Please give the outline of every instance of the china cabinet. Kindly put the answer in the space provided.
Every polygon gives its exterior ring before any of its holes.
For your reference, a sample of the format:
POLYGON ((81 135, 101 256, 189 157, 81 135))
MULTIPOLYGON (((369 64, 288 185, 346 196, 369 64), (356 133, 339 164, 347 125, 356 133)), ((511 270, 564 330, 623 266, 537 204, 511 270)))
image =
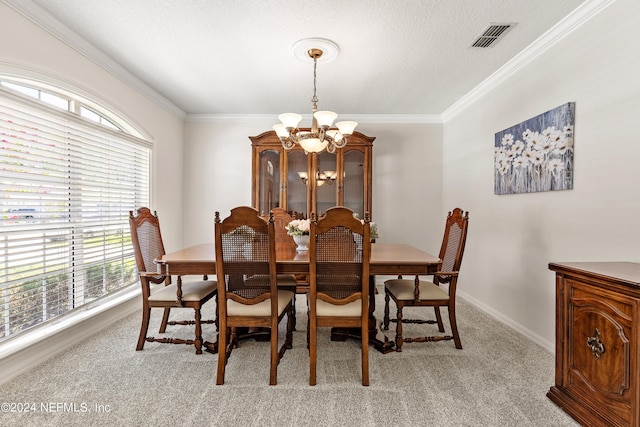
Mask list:
POLYGON ((325 151, 318 153, 305 153, 297 144, 292 150, 285 150, 274 131, 268 131, 256 136, 249 137, 252 143, 252 206, 262 214, 266 214, 275 207, 280 207, 290 212, 304 213, 308 217, 313 211, 320 215, 332 206, 346 206, 363 217, 366 211, 371 215, 372 201, 372 150, 374 138, 355 132, 349 139, 347 145, 332 154, 325 151))
POLYGON ((596 426, 640 426, 640 333, 639 326, 640 304, 640 264, 628 262, 576 262, 572 263, 550 263, 549 268, 556 272, 556 359, 555 384, 546 395, 565 411, 583 425, 596 426))

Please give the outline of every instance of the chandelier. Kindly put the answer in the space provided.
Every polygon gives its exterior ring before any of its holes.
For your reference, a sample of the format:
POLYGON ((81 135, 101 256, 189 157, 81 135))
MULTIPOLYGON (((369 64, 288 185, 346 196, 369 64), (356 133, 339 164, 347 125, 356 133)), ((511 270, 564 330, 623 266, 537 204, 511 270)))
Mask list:
MULTIPOLYGON (((318 99, 316 95, 316 79, 317 63, 324 53, 323 49, 316 47, 312 47, 306 50, 306 55, 313 60, 313 96, 311 100, 312 104, 312 125, 310 131, 299 130, 298 125, 303 117, 297 113, 285 113, 278 116, 280 123, 273 126, 284 148, 290 150, 297 144, 301 146, 306 153, 319 153, 326 149, 330 153, 334 153, 337 148, 342 148, 346 146, 349 139, 358 123, 353 121, 342 121, 335 124, 337 128, 332 130, 331 126, 338 115, 331 111, 318 111, 317 106, 318 99)), ((297 42, 294 46, 301 46, 303 42, 320 42, 329 47, 334 47, 337 53, 337 45, 329 40, 319 39, 310 39, 297 42)))

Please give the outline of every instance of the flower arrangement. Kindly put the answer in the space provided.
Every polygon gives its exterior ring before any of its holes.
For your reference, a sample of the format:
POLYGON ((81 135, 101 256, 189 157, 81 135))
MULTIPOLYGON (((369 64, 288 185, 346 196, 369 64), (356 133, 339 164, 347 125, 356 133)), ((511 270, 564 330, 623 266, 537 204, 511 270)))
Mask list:
POLYGON ((286 225, 285 228, 287 230, 287 234, 291 236, 295 236, 310 235, 310 221, 307 219, 297 219, 293 220, 286 225))
POLYGON ((379 236, 378 231, 378 227, 376 223, 374 222, 370 222, 370 238, 373 240, 378 239, 379 236))
MULTIPOLYGON (((370 238, 371 240, 375 240, 379 238, 378 229, 378 227, 376 223, 372 221, 370 221, 370 238)), ((356 213, 353 214, 354 217, 359 219, 359 215, 356 213)), ((364 219, 360 219, 361 223, 364 224, 364 219)))

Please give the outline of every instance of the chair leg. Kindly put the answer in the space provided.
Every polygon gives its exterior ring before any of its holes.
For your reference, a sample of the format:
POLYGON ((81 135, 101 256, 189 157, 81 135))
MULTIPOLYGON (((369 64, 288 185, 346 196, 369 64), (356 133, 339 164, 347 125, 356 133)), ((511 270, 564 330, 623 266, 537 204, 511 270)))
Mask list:
POLYGON ((195 342, 194 342, 196 349, 196 354, 202 354, 202 346, 203 340, 202 336, 201 317, 201 312, 200 308, 194 309, 195 313, 194 317, 195 323, 195 342))
POLYGON ((143 349, 146 337, 148 330, 150 316, 151 308, 147 307, 143 309, 143 313, 141 327, 138 341, 136 349, 136 351, 144 350, 143 349))
POLYGON ((216 385, 223 385, 224 381, 225 371, 227 355, 227 340, 229 332, 225 326, 223 330, 219 329, 218 336, 218 363, 217 370, 216 385))
POLYGON ((272 320, 270 335, 270 376, 269 385, 276 385, 277 383, 278 350, 278 319, 276 318, 273 322, 272 320))
POLYGON ((312 387, 316 385, 316 375, 317 353, 317 326, 315 321, 313 321, 309 328, 309 344, 310 366, 310 370, 309 383, 312 387))
POLYGON ((389 327, 390 320, 389 313, 389 309, 390 297, 385 286, 385 304, 384 308, 383 329, 388 331, 389 327))
POLYGON ((439 332, 444 333, 445 331, 439 306, 434 306, 434 310, 437 322, 439 332))
POLYGON ((162 320, 159 331, 161 333, 165 333, 169 318, 170 312, 170 308, 168 307, 167 306, 164 310, 164 312, 162 320))
POLYGON ((292 349, 292 333, 294 329, 295 317, 295 305, 292 304, 289 314, 287 316, 287 330, 285 340, 285 348, 288 349, 292 349))
POLYGON ((297 324, 296 317, 296 309, 295 311, 296 303, 296 297, 295 288, 292 290, 294 291, 294 295, 292 301, 292 308, 293 306, 292 313, 292 330, 295 331, 296 329, 296 322, 297 324))
POLYGON ((461 339, 458 332, 456 319, 455 312, 455 303, 451 303, 448 308, 449 314, 449 318, 452 331, 452 334, 454 338, 455 347, 458 349, 462 349, 461 339))
POLYGON ((403 341, 402 333, 403 333, 402 329, 403 309, 403 305, 397 302, 397 312, 396 335, 395 339, 396 347, 396 351, 401 353, 402 349, 403 341))
POLYGON ((364 322, 361 327, 361 335, 362 339, 361 343, 362 361, 362 386, 369 386, 369 358, 368 354, 369 348, 369 341, 368 337, 369 333, 369 329, 368 322, 364 322))

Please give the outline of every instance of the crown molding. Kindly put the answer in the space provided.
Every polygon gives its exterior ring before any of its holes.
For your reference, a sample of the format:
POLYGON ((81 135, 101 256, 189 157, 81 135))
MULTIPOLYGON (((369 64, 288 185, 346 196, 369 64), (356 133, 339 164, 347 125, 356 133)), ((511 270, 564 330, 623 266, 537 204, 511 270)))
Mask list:
POLYGON ((616 1, 617 0, 588 0, 559 22, 490 76, 448 108, 441 115, 442 121, 446 123, 501 85, 502 83, 545 52, 554 45, 616 1))
MULTIPOLYGON (((365 114, 359 115, 357 114, 345 115, 340 114, 340 120, 352 120, 361 123, 373 124, 377 123, 382 124, 392 124, 396 123, 409 124, 441 124, 442 120, 440 115, 428 114, 407 114, 403 115, 389 114, 365 114)), ((186 114, 186 122, 206 122, 213 123, 246 122, 253 123, 257 122, 278 123, 277 114, 186 114)), ((311 113, 302 115, 304 121, 311 121, 311 113)))
POLYGON ((96 48, 33 2, 22 0, 0 0, 10 7, 84 56, 102 68, 130 86, 163 108, 181 118, 185 117, 186 113, 143 81, 128 71, 124 67, 96 48))

